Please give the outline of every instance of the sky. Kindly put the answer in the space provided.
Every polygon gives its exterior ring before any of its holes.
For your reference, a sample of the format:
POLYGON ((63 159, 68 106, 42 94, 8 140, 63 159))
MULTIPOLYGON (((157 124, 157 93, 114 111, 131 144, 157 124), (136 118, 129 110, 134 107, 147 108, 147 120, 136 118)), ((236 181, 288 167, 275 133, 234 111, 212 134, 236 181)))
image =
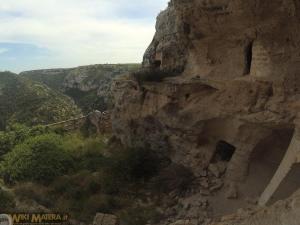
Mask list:
POLYGON ((143 54, 152 39, 155 32, 155 23, 156 17, 160 11, 166 8, 168 0, 0 0, 0 71, 7 70, 17 72, 36 69, 73 67, 83 65, 109 63, 132 63, 141 62, 143 54))

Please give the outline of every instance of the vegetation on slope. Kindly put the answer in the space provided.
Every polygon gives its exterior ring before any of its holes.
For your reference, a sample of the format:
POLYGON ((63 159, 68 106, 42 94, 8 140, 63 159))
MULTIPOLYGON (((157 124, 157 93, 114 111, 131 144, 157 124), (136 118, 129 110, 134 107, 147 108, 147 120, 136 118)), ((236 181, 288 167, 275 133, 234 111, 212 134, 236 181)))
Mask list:
POLYGON ((29 125, 50 123, 68 119, 72 117, 80 115, 80 111, 73 102, 72 100, 58 92, 54 91, 42 84, 30 81, 15 74, 8 72, 0 72, 0 130, 5 129, 8 124, 17 122, 27 124, 29 125))
POLYGON ((45 84, 46 85, 52 89, 55 90, 59 91, 63 91, 63 84, 66 77, 69 73, 71 69, 49 69, 47 70, 38 70, 22 72, 20 75, 21 76, 25 77, 33 81, 45 84))
MULTIPOLYGON (((39 128, 30 128, 18 125, 1 139, 13 140, 16 136, 20 136, 23 141, 15 142, 9 151, 0 155, 0 174, 7 185, 13 190, 17 199, 22 202, 34 201, 33 205, 40 205, 54 211, 68 212, 76 219, 90 222, 97 212, 112 213, 119 216, 129 225, 139 225, 144 224, 150 219, 158 216, 152 203, 142 207, 135 204, 143 195, 141 191, 148 185, 144 185, 159 173, 160 160, 151 152, 146 149, 111 149, 107 146, 104 136, 92 136, 87 138, 80 133, 59 133, 53 130, 39 128), (106 154, 109 149, 114 154, 106 154)), ((12 196, 5 192, 1 193, 8 199, 12 196)), ((6 207, 11 207, 7 202, 6 207)), ((1 131, 0 136, 5 134, 1 131)))
POLYGON ((55 90, 59 91, 71 97, 82 110, 83 112, 87 113, 93 110, 98 110, 102 111, 111 108, 111 96, 110 87, 113 79, 121 75, 135 71, 140 67, 140 64, 101 64, 99 65, 81 66, 81 67, 70 69, 61 69, 45 70, 29 71, 21 73, 20 75, 29 79, 43 83, 55 90))
POLYGON ((111 102, 111 100, 106 98, 103 96, 98 96, 97 94, 97 90, 86 91, 82 91, 79 89, 74 88, 70 88, 64 91, 64 93, 69 96, 75 101, 76 105, 78 105, 84 113, 88 113, 95 110, 101 111, 105 111, 110 108, 111 102))
MULTIPOLYGON (((181 192, 189 186, 193 178, 192 174, 184 168, 176 165, 169 165, 169 160, 160 158, 151 151, 147 149, 136 148, 132 149, 125 148, 117 144, 107 144, 108 137, 104 135, 97 135, 83 131, 88 128, 84 127, 79 131, 68 132, 43 126, 31 126, 34 125, 57 120, 68 119, 79 111, 68 98, 50 89, 44 85, 10 73, 3 73, 0 77, 0 118, 2 118, 4 131, 0 131, 0 177, 8 188, 0 189, 0 209, 15 210, 15 201, 19 211, 27 210, 29 205, 35 211, 42 211, 46 209, 55 212, 67 212, 75 219, 89 224, 97 212, 114 214, 118 216, 124 225, 144 225, 150 222, 156 223, 160 220, 161 216, 156 209, 163 206, 162 196, 166 196, 175 190, 181 192), (69 107, 64 109, 65 104, 69 107)), ((99 97, 99 90, 106 91, 109 86, 102 85, 100 89, 88 91, 81 90, 84 86, 75 90, 75 96, 85 110, 104 106, 109 102, 104 98, 99 97)), ((93 72, 84 84, 94 83, 98 78, 93 72)))

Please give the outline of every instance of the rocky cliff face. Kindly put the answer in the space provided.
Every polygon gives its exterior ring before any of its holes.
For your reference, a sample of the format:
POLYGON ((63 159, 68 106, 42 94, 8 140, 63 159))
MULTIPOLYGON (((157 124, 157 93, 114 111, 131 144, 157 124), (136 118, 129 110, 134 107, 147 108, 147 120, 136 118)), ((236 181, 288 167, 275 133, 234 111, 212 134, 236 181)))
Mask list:
POLYGON ((118 76, 138 69, 139 64, 106 64, 101 65, 83 66, 76 68, 70 70, 68 74, 65 78, 62 86, 66 89, 71 89, 76 88, 82 91, 87 92, 93 90, 97 90, 98 94, 103 94, 104 89, 107 90, 110 88, 110 84, 112 80, 118 76))
MULTIPOLYGON (((245 190, 240 194, 245 198, 258 198, 265 188, 275 172, 290 142, 294 128, 298 126, 295 120, 299 111, 300 81, 298 74, 300 69, 299 59, 300 35, 299 31, 300 5, 299 1, 285 0, 264 1, 260 0, 172 0, 167 9, 158 16, 155 36, 144 57, 143 67, 152 77, 159 76, 163 71, 165 80, 150 83, 141 72, 139 80, 134 76, 117 79, 114 84, 115 110, 113 117, 115 134, 126 146, 140 146, 147 147, 169 158, 174 162, 190 168, 198 178, 209 165, 225 161, 227 167, 224 179, 227 198, 236 196, 237 190, 245 190), (255 188, 249 189, 252 184, 255 188)), ((231 205, 231 210, 216 210, 215 215, 223 215, 246 205, 241 202, 233 205, 221 197, 213 203, 217 209, 220 203, 231 205)), ((287 187, 296 186, 293 190, 281 188, 273 200, 286 197, 298 187, 299 183, 288 183, 287 187)))

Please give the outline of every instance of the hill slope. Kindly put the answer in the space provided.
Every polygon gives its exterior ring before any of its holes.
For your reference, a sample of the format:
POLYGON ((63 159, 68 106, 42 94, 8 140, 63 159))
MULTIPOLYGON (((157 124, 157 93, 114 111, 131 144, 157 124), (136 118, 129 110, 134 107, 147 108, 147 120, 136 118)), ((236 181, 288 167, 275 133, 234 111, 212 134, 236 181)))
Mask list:
POLYGON ((42 84, 31 81, 9 72, 0 72, 0 129, 4 129, 9 122, 15 122, 24 123, 29 125, 55 122, 79 115, 80 111, 76 106, 71 99, 58 92, 52 90, 48 87, 42 84))
POLYGON ((86 113, 96 109, 102 111, 110 108, 111 102, 111 95, 110 88, 113 79, 123 74, 137 70, 141 66, 138 64, 102 64, 97 65, 91 65, 68 69, 59 69, 39 70, 22 72, 20 75, 34 81, 37 81, 45 84, 53 89, 57 90, 73 98, 77 105, 86 113))

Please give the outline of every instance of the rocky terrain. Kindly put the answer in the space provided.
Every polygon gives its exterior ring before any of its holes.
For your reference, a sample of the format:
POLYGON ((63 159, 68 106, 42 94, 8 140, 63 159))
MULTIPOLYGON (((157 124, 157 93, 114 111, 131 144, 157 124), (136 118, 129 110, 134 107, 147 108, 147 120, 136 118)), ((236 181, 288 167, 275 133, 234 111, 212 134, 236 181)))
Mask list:
POLYGON ((140 64, 105 64, 101 65, 93 65, 67 69, 54 69, 42 70, 28 71, 20 73, 21 76, 26 77, 34 81, 40 82, 45 84, 51 88, 69 96, 74 99, 77 104, 86 113, 96 109, 101 111, 106 110, 111 107, 111 95, 110 88, 113 79, 123 74, 134 71, 139 68, 140 64))
POLYGON ((264 209, 265 205, 288 198, 299 188, 299 167, 294 163, 299 162, 299 139, 297 118, 299 110, 299 59, 300 35, 299 30, 300 6, 298 1, 284 0, 265 1, 237 0, 171 0, 168 8, 158 16, 154 39, 144 55, 143 68, 140 72, 117 78, 113 86, 115 105, 113 116, 113 127, 115 134, 125 146, 150 148, 158 154, 168 158, 173 163, 181 165, 192 172, 196 178, 196 187, 183 197, 174 196, 179 202, 165 214, 166 218, 161 224, 181 225, 186 224, 208 224, 221 220, 221 224, 231 225, 236 224, 297 224, 300 214, 296 194, 289 199, 264 209), (234 214, 240 208, 249 209, 249 214, 234 214), (221 218, 233 214, 231 219, 221 218), (178 205, 185 205, 182 210, 178 205))
POLYGON ((29 125, 29 126, 39 124, 46 124, 68 119, 75 117, 80 116, 81 112, 72 99, 58 92, 51 89, 45 85, 35 82, 29 80, 12 73, 6 72, 2 72, 0 75, 0 130, 4 130, 7 125, 15 123, 21 123, 29 125))

